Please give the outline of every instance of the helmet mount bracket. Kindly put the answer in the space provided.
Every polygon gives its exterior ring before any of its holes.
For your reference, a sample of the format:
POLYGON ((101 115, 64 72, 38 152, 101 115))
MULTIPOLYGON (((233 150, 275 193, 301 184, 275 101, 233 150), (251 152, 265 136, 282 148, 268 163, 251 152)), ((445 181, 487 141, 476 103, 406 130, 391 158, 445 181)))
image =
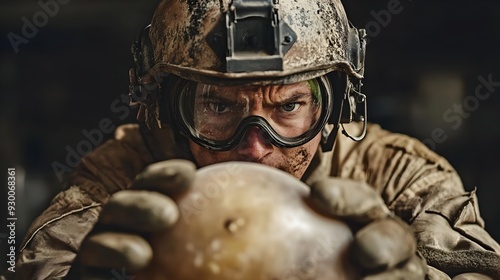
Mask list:
POLYGON ((238 72, 283 70, 283 58, 287 51, 290 49, 297 39, 296 33, 284 22, 280 20, 279 5, 278 0, 233 0, 228 10, 225 15, 225 22, 221 21, 208 35, 206 39, 208 43, 215 53, 225 55, 226 72, 238 72), (226 44, 221 44, 224 40, 224 34, 226 37, 226 44))

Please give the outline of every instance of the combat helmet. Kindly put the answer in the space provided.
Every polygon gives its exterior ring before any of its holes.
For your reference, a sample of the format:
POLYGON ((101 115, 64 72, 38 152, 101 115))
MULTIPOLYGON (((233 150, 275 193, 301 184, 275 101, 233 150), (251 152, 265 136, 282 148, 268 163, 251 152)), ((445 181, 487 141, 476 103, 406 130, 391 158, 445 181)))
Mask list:
MULTIPOLYGON (((141 33, 132 48, 136 65, 130 72, 130 92, 132 104, 140 103, 145 113, 144 119, 149 127, 168 125, 179 131, 181 136, 187 137, 211 150, 225 150, 233 148, 242 137, 245 126, 256 125, 267 131, 274 144, 281 147, 294 147, 306 142, 319 132, 323 132, 323 151, 331 150, 339 127, 344 123, 355 121, 364 121, 364 129, 360 136, 349 136, 356 141, 362 139, 366 131, 366 97, 361 91, 364 70, 365 40, 366 32, 362 29, 356 29, 348 20, 340 0, 204 0, 161 0, 150 23, 141 33), (296 137, 284 137, 275 132, 265 121, 250 117, 237 128, 232 138, 220 141, 204 137, 190 124, 186 124, 186 116, 180 116, 185 108, 180 103, 192 106, 192 102, 181 101, 179 94, 188 82, 222 86, 239 86, 289 84, 316 79, 320 87, 323 105, 321 118, 308 132, 296 137)), ((194 93, 181 98, 195 98, 194 93)))

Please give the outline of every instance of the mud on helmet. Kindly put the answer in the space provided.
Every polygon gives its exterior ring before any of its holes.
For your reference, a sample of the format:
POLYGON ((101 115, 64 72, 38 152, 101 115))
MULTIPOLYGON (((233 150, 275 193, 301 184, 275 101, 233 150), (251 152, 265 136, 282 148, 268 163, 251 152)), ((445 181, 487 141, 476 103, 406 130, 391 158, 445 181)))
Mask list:
POLYGON ((217 150, 230 150, 239 143, 248 127, 256 126, 265 131, 271 142, 278 147, 294 147, 306 143, 319 133, 323 132, 322 151, 331 151, 339 128, 344 123, 363 121, 363 132, 357 136, 346 135, 354 140, 361 140, 366 132, 366 96, 360 92, 364 71, 365 41, 366 32, 362 29, 356 29, 348 20, 340 0, 162 0, 155 12, 151 24, 144 29, 132 47, 136 67, 130 70, 130 93, 132 106, 140 103, 144 117, 140 117, 150 127, 170 126, 179 133, 178 138, 187 137, 208 149, 217 150), (308 129, 297 134, 286 135, 260 116, 240 115, 224 137, 217 137, 205 132, 194 118, 201 110, 196 109, 197 104, 206 103, 207 94, 202 88, 217 87, 256 86, 290 84, 307 81, 313 92, 320 100, 320 113, 308 129))

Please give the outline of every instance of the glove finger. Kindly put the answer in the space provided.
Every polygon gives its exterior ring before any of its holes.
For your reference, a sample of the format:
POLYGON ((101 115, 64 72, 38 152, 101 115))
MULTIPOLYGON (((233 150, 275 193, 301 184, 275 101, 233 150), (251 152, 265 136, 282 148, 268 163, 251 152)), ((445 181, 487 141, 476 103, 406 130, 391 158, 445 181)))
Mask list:
POLYGON ((186 160, 168 160, 148 165, 135 179, 132 184, 132 189, 138 189, 156 191, 171 196, 180 193, 190 187, 194 179, 196 170, 194 163, 186 160))
POLYGON ((413 235, 408 226, 395 219, 383 219, 371 223, 360 230, 356 234, 350 250, 352 259, 365 269, 370 271, 384 269, 389 269, 411 258, 416 253, 416 242, 413 235))
POLYGON ((396 267, 392 269, 381 272, 377 274, 369 275, 361 279, 365 280, 425 280, 427 272, 427 266, 424 260, 419 257, 415 254, 407 261, 396 267))
POLYGON ((112 269, 125 269, 130 272, 136 272, 146 267, 152 259, 153 255, 152 249, 148 242, 141 237, 137 235, 123 233, 103 232, 91 236, 83 241, 79 254, 79 262, 84 267, 90 267, 110 269, 110 274, 112 269))
POLYGON ((311 186, 311 198, 314 204, 329 215, 349 219, 353 221, 365 224, 377 219, 385 218, 391 213, 380 196, 375 190, 363 182, 360 182, 346 179, 334 178, 330 177, 325 179, 314 182, 311 186))
POLYGON ((137 232, 157 232, 168 228, 176 222, 179 216, 179 211, 176 204, 171 198, 156 192, 133 190, 126 190, 115 193, 104 207, 100 215, 99 224, 104 225, 115 226, 137 232))

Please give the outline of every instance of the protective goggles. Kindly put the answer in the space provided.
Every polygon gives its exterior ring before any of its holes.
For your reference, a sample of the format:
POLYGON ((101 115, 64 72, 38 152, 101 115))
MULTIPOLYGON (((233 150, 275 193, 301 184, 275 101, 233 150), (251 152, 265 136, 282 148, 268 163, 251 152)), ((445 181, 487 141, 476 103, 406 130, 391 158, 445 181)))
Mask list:
POLYGON ((244 137, 248 128, 257 127, 263 131, 265 136, 273 145, 283 148, 290 148, 302 145, 313 139, 325 126, 332 109, 332 97, 330 85, 326 77, 319 77, 311 80, 289 85, 257 86, 218 86, 182 80, 175 86, 171 109, 183 135, 188 137, 198 144, 208 149, 217 151, 230 150, 236 147, 244 137))

